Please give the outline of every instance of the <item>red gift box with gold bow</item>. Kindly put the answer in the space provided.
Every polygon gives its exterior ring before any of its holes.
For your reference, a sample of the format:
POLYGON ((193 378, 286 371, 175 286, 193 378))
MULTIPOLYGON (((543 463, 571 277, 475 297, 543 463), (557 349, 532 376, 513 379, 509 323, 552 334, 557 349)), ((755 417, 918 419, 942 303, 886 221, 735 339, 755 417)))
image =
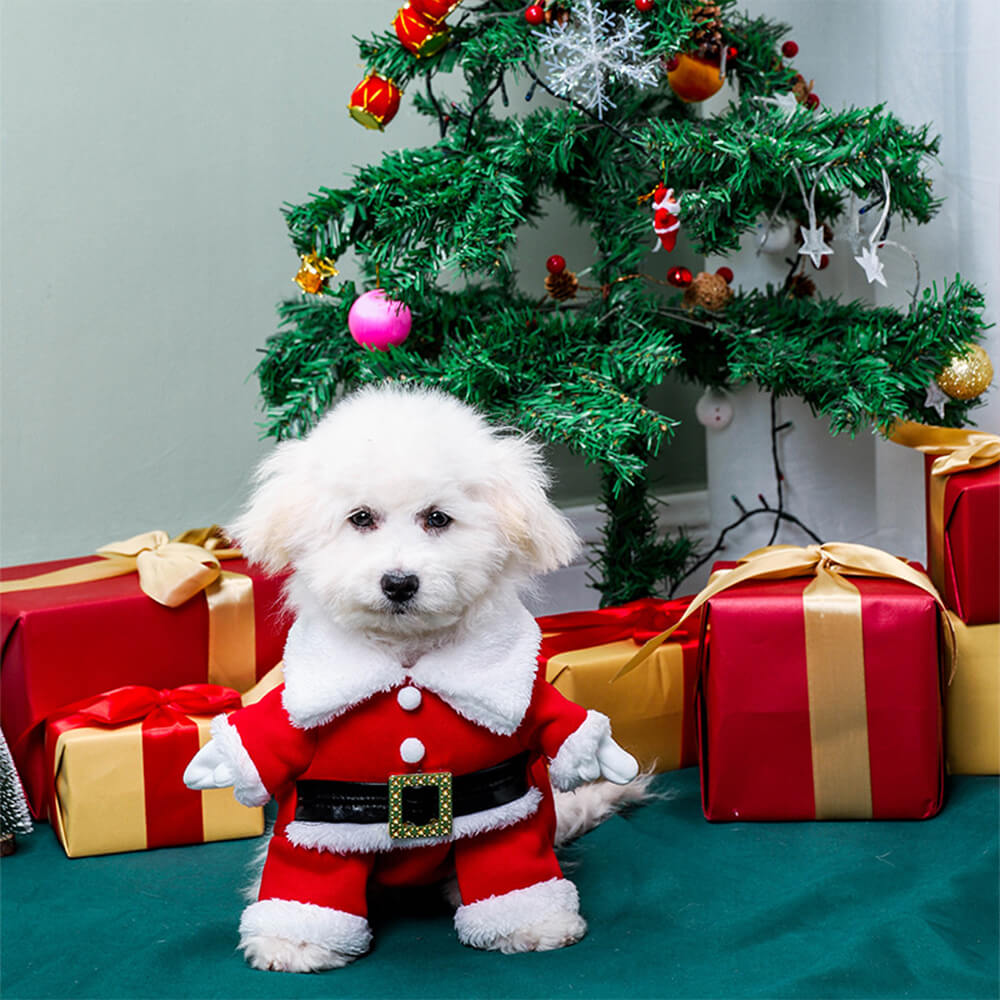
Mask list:
POLYGON ((697 764, 697 750, 694 699, 699 639, 696 623, 680 629, 638 670, 618 684, 610 684, 612 678, 643 642, 677 622, 691 601, 690 596, 674 600, 642 599, 616 607, 546 616, 538 619, 543 635, 540 656, 547 678, 564 696, 586 708, 601 711, 610 718, 615 739, 638 759, 641 765, 663 772, 697 764))
POLYGON ((43 731, 47 775, 48 812, 53 827, 69 858, 261 835, 264 827, 263 809, 249 809, 237 803, 230 788, 192 791, 183 784, 182 776, 189 761, 210 737, 209 725, 213 716, 256 701, 281 681, 278 669, 245 695, 220 685, 196 684, 161 690, 137 685, 121 687, 65 707, 37 729, 43 731))
POLYGON ((925 453, 926 481, 927 561, 929 574, 950 608, 969 626, 1000 623, 1000 436, 969 429, 932 427, 909 422, 899 422, 892 428, 891 440, 925 453))
MULTIPOLYGON (((954 635, 937 592, 921 568, 864 545, 829 543, 811 547, 775 546, 749 554, 741 563, 717 563, 707 586, 692 601, 686 620, 700 615, 703 629, 711 628, 711 643, 702 649, 699 674, 698 717, 703 810, 708 820, 916 819, 934 816, 942 806, 944 765, 942 739, 942 668, 954 663, 954 635)), ((666 638, 669 631, 651 640, 621 672, 623 679, 666 638)))
POLYGON ((23 741, 22 736, 62 706, 129 683, 163 689, 196 681, 223 685, 244 693, 281 659, 289 621, 281 612, 282 579, 255 571, 214 529, 196 529, 172 539, 159 530, 103 547, 100 558, 71 559, 3 569, 1 621, 3 648, 0 675, 0 724, 11 746, 33 815, 43 820, 46 814, 45 760, 36 741, 23 741))

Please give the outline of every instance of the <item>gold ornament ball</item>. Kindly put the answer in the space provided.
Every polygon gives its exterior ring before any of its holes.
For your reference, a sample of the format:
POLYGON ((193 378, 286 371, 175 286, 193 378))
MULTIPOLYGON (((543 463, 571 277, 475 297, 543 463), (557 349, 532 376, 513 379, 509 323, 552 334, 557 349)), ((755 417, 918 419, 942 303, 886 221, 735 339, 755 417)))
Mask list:
POLYGON ((994 371, 991 361, 986 351, 981 346, 975 345, 967 352, 952 359, 950 363, 936 378, 937 385, 951 398, 958 400, 971 400, 981 395, 992 382, 994 371))

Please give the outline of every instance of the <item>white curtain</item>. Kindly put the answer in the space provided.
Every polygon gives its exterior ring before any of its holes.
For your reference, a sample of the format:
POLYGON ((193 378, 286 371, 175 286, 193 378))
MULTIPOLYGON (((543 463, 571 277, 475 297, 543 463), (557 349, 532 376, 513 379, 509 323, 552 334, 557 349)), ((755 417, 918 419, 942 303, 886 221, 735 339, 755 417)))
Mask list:
MULTIPOLYGON (((946 200, 938 216, 926 226, 893 226, 892 237, 918 256, 923 287, 936 280, 939 286, 959 272, 986 293, 986 321, 997 322, 997 291, 1000 274, 1000 170, 998 166, 1000 113, 993 89, 996 38, 1000 36, 1000 4, 989 0, 745 0, 745 10, 793 26, 790 35, 800 46, 793 65, 814 83, 814 90, 826 107, 887 105, 906 125, 928 124, 942 137, 940 159, 932 168, 935 194, 946 200)), ((829 437, 825 422, 815 420, 800 402, 785 399, 779 403, 779 417, 794 423, 781 437, 780 455, 787 478, 783 484, 788 508, 825 539, 864 541, 912 558, 924 558, 922 458, 917 454, 862 433, 855 439, 829 437)), ((735 419, 726 431, 706 431, 713 538, 738 512, 730 497, 735 494, 747 506, 756 505, 759 491, 774 503, 767 397, 746 389, 734 397, 735 419)), ((815 276, 822 294, 906 306, 914 281, 913 262, 903 253, 882 252, 888 288, 869 286, 841 240, 830 268, 815 276)), ((747 248, 732 265, 738 281, 749 287, 782 280, 786 267, 782 257, 757 256, 747 248)), ((770 540, 771 518, 758 518, 730 534, 725 555, 734 558, 770 540)), ((995 384, 973 416, 979 427, 1000 433, 1000 395, 995 384)), ((985 345, 1000 375, 1000 337, 994 328, 985 345)), ((778 539, 799 544, 806 537, 792 528, 778 539)))

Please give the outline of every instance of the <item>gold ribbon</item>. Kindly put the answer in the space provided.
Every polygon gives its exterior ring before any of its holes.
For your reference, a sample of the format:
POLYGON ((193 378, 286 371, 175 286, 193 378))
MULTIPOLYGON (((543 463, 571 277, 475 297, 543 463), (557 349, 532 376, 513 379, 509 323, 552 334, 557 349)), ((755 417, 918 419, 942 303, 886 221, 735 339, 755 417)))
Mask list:
MULTIPOLYGON (((861 594, 846 576, 861 576, 897 579, 912 584, 932 597, 944 613, 941 597, 926 576, 903 561, 875 548, 849 543, 830 543, 810 547, 775 546, 753 551, 736 568, 715 573, 676 625, 647 642, 619 671, 615 679, 627 674, 661 645, 680 624, 718 594, 748 580, 775 580, 813 575, 803 594, 808 694, 816 818, 871 818, 872 810, 861 605, 861 594)), ((950 620, 942 613, 946 661, 953 672, 955 660, 955 635, 950 620)))
POLYGON ((931 467, 928 501, 929 534, 928 547, 928 570, 934 584, 943 592, 945 581, 944 565, 945 507, 947 479, 953 473, 985 468, 1000 462, 1000 436, 975 430, 926 426, 915 422, 899 421, 890 429, 889 440, 936 457, 931 467))
POLYGON ((137 572, 140 589, 154 601, 167 607, 177 607, 201 592, 205 593, 209 614, 208 653, 208 682, 246 691, 255 679, 255 630, 252 579, 246 575, 223 571, 219 560, 240 558, 239 548, 225 547, 219 527, 214 526, 188 530, 172 539, 162 530, 149 531, 125 540, 106 544, 97 550, 100 560, 17 580, 0 581, 0 594, 92 582, 137 572))

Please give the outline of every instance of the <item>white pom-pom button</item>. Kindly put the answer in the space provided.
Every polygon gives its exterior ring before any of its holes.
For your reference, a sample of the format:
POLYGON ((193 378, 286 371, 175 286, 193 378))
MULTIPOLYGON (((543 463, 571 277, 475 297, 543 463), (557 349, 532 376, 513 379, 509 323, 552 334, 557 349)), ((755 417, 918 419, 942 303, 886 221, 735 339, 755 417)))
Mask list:
POLYGON ((411 737, 403 740, 400 746, 400 756, 405 763, 412 764, 419 763, 423 758, 425 754, 425 748, 422 742, 418 738, 411 737))
POLYGON ((422 700, 422 696, 421 692, 418 688, 411 686, 407 686, 400 689, 397 694, 397 701, 400 707, 408 711, 413 711, 420 707, 422 700))

